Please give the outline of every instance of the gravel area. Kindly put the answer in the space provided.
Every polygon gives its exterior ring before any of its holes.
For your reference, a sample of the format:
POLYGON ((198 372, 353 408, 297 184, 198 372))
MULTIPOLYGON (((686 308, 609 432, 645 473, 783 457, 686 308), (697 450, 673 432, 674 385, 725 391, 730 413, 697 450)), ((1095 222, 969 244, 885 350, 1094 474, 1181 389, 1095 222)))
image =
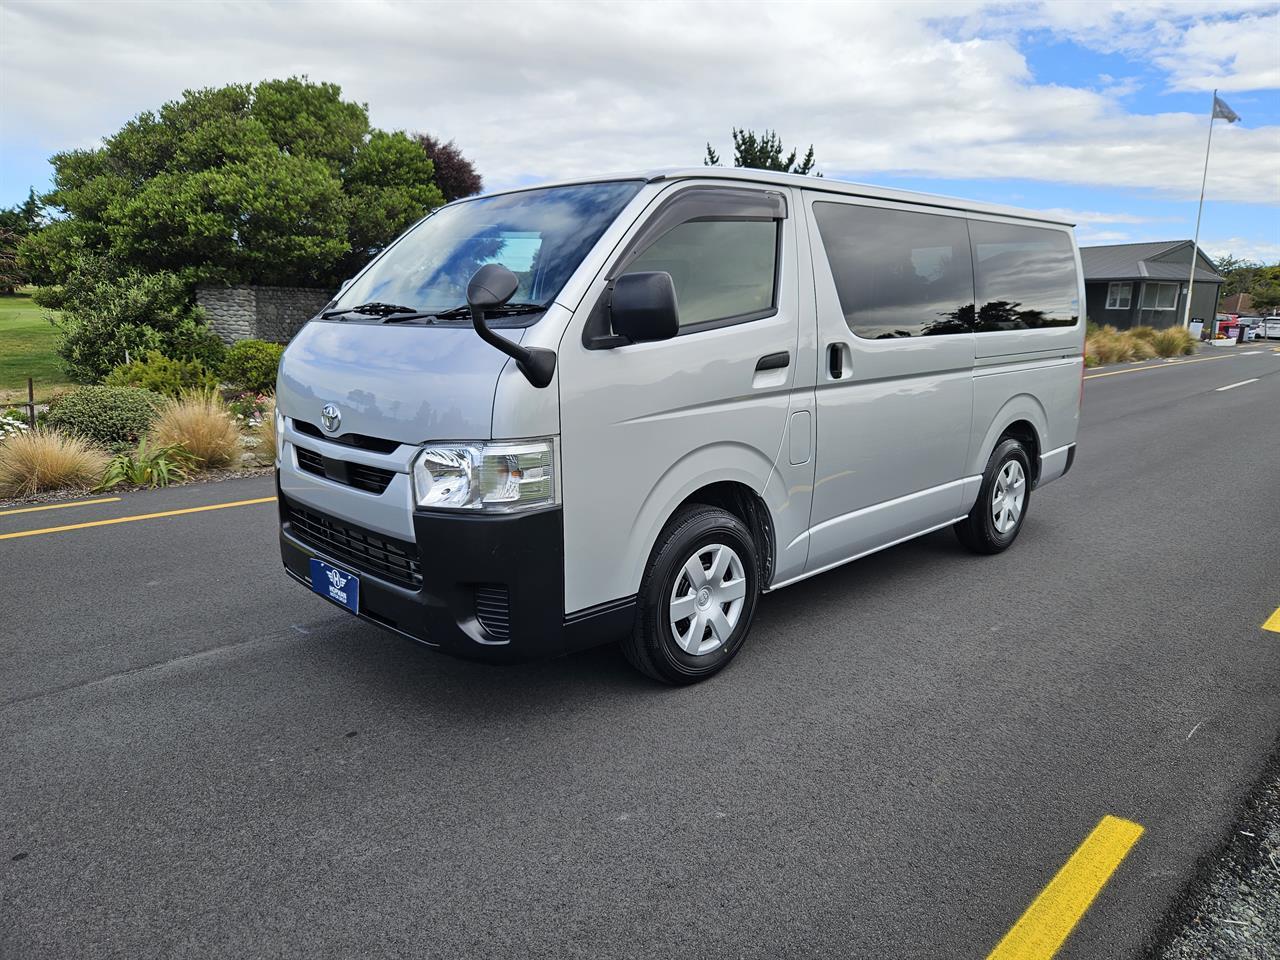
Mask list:
POLYGON ((1150 960, 1206 960, 1210 958, 1230 958, 1234 960, 1273 960, 1280 957, 1280 744, 1221 851, 1203 863, 1197 875, 1160 931, 1147 955, 1150 960))

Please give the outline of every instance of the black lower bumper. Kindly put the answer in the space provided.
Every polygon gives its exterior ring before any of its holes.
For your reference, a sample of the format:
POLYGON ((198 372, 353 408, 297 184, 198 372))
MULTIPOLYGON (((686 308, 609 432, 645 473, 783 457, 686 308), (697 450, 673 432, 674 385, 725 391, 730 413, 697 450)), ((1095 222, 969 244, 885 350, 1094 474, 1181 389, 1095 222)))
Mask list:
POLYGON ((310 587, 310 559, 314 556, 360 577, 360 618, 453 655, 496 661, 552 657, 621 638, 633 627, 634 596, 565 617, 562 515, 559 509, 508 515, 460 515, 420 511, 414 514, 415 543, 389 541, 335 517, 325 517, 280 495, 280 542, 284 565, 291 576, 310 587), (379 550, 411 551, 416 565, 395 554, 401 566, 395 570, 375 569, 379 550))

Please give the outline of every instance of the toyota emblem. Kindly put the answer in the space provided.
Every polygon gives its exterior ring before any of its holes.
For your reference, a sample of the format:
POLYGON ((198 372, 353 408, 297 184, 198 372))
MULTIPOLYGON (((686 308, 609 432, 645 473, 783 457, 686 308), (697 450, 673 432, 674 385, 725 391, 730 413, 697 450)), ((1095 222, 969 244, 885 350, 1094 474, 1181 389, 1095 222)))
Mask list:
POLYGON ((338 408, 332 402, 324 405, 321 412, 321 421, 324 428, 328 432, 333 433, 337 431, 341 424, 341 414, 338 408))

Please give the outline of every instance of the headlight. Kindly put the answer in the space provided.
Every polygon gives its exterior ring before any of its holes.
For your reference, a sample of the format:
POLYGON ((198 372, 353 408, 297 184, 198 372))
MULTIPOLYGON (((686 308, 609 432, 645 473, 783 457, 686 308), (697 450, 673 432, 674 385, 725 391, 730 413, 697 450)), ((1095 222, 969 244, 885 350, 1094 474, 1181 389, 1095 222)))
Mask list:
POLYGON ((555 470, 556 452, 553 440, 478 444, 444 444, 425 447, 414 462, 412 475, 416 502, 420 507, 497 512, 511 512, 558 504, 555 470))

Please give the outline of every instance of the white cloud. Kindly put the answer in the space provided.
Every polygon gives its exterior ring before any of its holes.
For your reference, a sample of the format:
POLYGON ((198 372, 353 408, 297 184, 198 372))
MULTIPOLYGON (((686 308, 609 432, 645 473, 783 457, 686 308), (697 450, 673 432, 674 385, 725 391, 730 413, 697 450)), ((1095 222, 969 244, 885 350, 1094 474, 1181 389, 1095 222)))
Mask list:
POLYGON ((1053 208, 1042 211, 1060 218, 1064 221, 1080 225, 1089 224, 1139 224, 1167 218, 1155 218, 1120 212, 1082 211, 1063 208, 1053 208))
POLYGON ((1230 255, 1251 261, 1268 264, 1280 263, 1280 242, 1261 241, 1256 238, 1236 237, 1206 240, 1201 244, 1207 254, 1213 258, 1230 255))
POLYGON ((1250 15, 1236 19, 1194 23, 1182 34, 1177 47, 1157 57, 1155 61, 1172 75, 1174 89, 1200 91, 1216 88, 1222 91, 1252 90, 1280 87, 1280 13, 1274 12, 1269 15, 1250 15))
MULTIPOLYGON (((868 179, 887 172, 951 178, 1013 178, 1162 190, 1179 199, 1198 195, 1205 118, 1183 113, 1135 116, 1121 109, 1122 90, 1036 84, 1019 49, 1017 30, 1038 23, 1053 29, 1114 36, 1104 27, 1119 18, 1138 34, 1166 38, 1170 50, 1213 45, 1215 33, 1195 34, 1184 5, 1058 4, 1011 8, 970 3, 868 4, 592 4, 198 3, 192 4, 6 3, 0 9, 0 58, 4 96, 3 133, 51 150, 84 145, 187 88, 303 73, 340 83, 348 96, 368 103, 375 125, 427 130, 456 140, 494 186, 608 170, 699 163, 708 137, 726 154, 729 126, 776 127, 786 142, 816 145, 821 168, 829 175, 868 179)), ((1218 200, 1280 202, 1280 128, 1232 126, 1215 133, 1214 194, 1218 200)), ((1214 71, 1254 76, 1260 69, 1251 51, 1243 59, 1206 61, 1214 71)))

